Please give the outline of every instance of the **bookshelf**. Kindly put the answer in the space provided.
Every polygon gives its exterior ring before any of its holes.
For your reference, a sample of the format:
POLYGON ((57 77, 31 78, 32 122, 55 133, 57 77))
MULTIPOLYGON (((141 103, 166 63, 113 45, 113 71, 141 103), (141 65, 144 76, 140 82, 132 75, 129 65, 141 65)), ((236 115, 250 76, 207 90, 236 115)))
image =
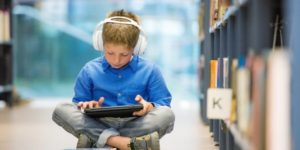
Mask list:
MULTIPOLYGON (((285 7, 287 2, 282 0, 202 0, 200 8, 205 8, 203 20, 198 22, 204 22, 203 29, 204 35, 201 39, 201 50, 199 58, 201 63, 199 69, 201 75, 199 79, 201 96, 200 98, 200 115, 203 123, 209 125, 212 137, 221 150, 247 150, 254 149, 258 150, 269 149, 276 140, 280 139, 280 136, 273 137, 272 124, 274 121, 271 116, 275 114, 271 107, 274 103, 272 95, 277 95, 276 90, 269 86, 271 82, 268 78, 277 78, 275 73, 271 74, 270 72, 274 66, 270 62, 282 61, 284 65, 288 63, 291 59, 284 54, 289 52, 286 40, 288 36, 286 27, 289 22, 286 18, 291 18, 285 14, 299 14, 298 7, 293 12, 287 13, 284 11, 292 11, 285 7), (207 94, 206 92, 208 88, 229 88, 233 90, 230 119, 222 120, 211 119, 207 118, 207 94), (211 67, 212 60, 217 63, 217 73, 213 73, 215 69, 211 67), (215 87, 211 84, 217 77, 217 83, 215 87), (274 61, 274 54, 277 58, 274 61), (225 75, 226 70, 229 72, 225 75), (269 94, 271 92, 275 94, 269 94)), ((283 114, 284 118, 289 118, 287 109, 289 98, 284 97, 282 105, 283 114)), ((289 140, 284 140, 282 140, 277 148, 290 149, 289 140)), ((278 74, 282 71, 284 76, 288 76, 289 71, 283 69, 279 69, 278 74)), ((294 128, 298 127, 300 123, 300 119, 295 117, 296 122, 294 128)), ((291 89, 295 91, 299 89, 299 82, 291 85, 298 85, 291 89)), ((289 78, 278 79, 284 83, 288 83, 289 78)), ((289 122, 280 124, 285 127, 289 126, 289 122)), ((299 99, 298 101, 291 99, 291 103, 295 103, 299 104, 299 99)), ((295 7, 300 3, 295 0, 290 0, 291 3, 298 3, 295 7)), ((291 70, 295 72, 300 73, 299 68, 291 70)), ((286 129, 279 129, 283 133, 288 133, 286 129)), ((294 52, 299 54, 299 42, 295 42, 298 46, 298 52, 294 52)), ((299 40, 300 32, 297 32, 298 38, 293 38, 299 40)), ((288 89, 283 89, 286 93, 290 93, 288 89)), ((298 144, 294 140, 293 143, 298 144)), ((288 134, 286 139, 290 136, 288 134)), ((299 135, 294 135, 300 137, 299 135)))
POLYGON ((0 3, 0 100, 4 100, 7 104, 8 106, 12 106, 12 92, 13 88, 12 83, 12 52, 13 54, 12 48, 13 44, 12 43, 12 33, 11 29, 12 25, 12 18, 11 20, 12 12, 11 14, 12 6, 12 0, 2 0, 0 3))

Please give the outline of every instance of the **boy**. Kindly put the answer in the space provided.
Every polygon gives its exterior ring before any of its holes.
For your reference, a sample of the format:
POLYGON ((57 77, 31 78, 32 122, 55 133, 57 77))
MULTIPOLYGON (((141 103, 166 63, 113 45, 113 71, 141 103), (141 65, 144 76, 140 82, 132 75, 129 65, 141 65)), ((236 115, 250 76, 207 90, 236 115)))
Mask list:
POLYGON ((171 96, 162 76, 157 67, 139 56, 137 52, 141 51, 140 40, 146 40, 142 37, 142 31, 139 25, 138 17, 132 13, 121 10, 110 13, 107 19, 104 23, 99 23, 101 27, 97 27, 94 33, 93 40, 94 47, 99 50, 104 49, 104 56, 95 59, 87 63, 80 72, 77 78, 74 90, 76 95, 73 98, 73 103, 67 103, 59 104, 55 109, 53 113, 53 120, 59 125, 78 138, 77 148, 92 147, 100 147, 109 146, 120 149, 149 149, 154 150, 159 149, 159 138, 173 130, 175 116, 170 108, 171 96), (110 117, 98 118, 91 118, 83 114, 80 109, 92 108, 96 107, 107 106, 127 105, 141 103, 145 107, 141 110, 133 113, 134 117, 122 118, 114 118, 110 117))

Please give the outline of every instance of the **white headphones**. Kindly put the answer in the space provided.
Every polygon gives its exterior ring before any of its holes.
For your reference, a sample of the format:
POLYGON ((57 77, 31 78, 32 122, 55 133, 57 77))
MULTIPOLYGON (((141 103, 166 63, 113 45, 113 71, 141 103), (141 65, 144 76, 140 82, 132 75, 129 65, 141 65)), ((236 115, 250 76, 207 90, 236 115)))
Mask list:
POLYGON ((96 50, 100 51, 104 51, 103 42, 102 36, 103 26, 105 23, 112 23, 125 24, 132 25, 138 28, 140 31, 139 37, 137 42, 134 48, 134 52, 132 52, 136 55, 140 55, 143 54, 147 44, 146 38, 142 29, 140 25, 138 25, 138 23, 131 19, 126 17, 120 16, 115 16, 113 17, 107 18, 99 23, 97 25, 93 34, 93 45, 96 50), (112 19, 124 19, 129 21, 130 22, 125 22, 114 20, 112 19))

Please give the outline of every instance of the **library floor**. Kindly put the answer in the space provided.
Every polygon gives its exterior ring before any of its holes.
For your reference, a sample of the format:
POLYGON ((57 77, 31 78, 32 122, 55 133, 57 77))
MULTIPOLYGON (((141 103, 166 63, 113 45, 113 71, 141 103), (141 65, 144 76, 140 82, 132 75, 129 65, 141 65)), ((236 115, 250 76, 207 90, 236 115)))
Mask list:
MULTIPOLYGON (((58 149, 74 149, 77 141, 74 137, 66 132, 55 124, 51 119, 51 114, 56 104, 63 101, 69 101, 66 99, 56 99, 55 101, 45 98, 41 98, 36 100, 30 101, 30 103, 23 106, 17 106, 12 109, 4 108, 4 104, 0 102, 0 149, 6 150, 31 149, 29 150, 38 149, 47 149, 51 150, 58 149)), ((190 100, 183 100, 179 101, 173 100, 172 107, 176 115, 176 119, 174 131, 162 138, 160 143, 162 150, 181 150, 185 149, 192 150, 217 150, 218 148, 214 144, 210 135, 208 126, 203 126, 199 118, 199 106, 198 102, 190 100)))

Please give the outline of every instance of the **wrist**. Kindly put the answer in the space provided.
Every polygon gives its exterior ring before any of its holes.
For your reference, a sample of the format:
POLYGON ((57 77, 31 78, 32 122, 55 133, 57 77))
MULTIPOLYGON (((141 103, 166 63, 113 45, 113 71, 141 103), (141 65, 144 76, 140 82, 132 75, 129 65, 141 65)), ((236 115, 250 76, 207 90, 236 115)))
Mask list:
POLYGON ((153 103, 149 102, 149 107, 150 107, 149 111, 152 111, 150 110, 154 109, 155 105, 153 103))
POLYGON ((154 109, 155 105, 155 104, 151 102, 150 103, 154 109))

